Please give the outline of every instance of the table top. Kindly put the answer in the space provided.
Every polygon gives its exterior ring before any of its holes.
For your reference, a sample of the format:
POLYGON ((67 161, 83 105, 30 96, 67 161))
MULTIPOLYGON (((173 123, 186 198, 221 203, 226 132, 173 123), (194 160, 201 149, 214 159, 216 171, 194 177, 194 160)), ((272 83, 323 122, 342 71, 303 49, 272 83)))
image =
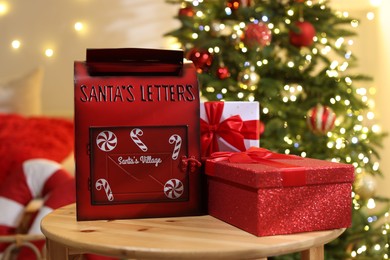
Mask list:
POLYGON ((76 221, 76 210, 75 203, 53 211, 44 218, 41 223, 42 232, 48 238, 80 252, 91 252, 99 254, 125 257, 170 259, 174 258, 187 259, 203 258, 224 259, 247 258, 257 258, 301 251, 327 243, 336 238, 346 229, 340 229, 325 231, 263 237, 257 237, 208 215, 200 216, 139 219, 113 220, 76 221))

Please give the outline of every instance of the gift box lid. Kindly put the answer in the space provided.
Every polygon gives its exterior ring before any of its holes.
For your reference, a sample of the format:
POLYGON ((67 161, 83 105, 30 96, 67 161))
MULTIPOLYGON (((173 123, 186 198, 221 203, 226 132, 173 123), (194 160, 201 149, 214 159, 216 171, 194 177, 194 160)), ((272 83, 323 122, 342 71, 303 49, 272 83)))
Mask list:
POLYGON ((299 186, 340 183, 352 183, 354 178, 354 166, 347 164, 337 163, 315 159, 305 158, 293 155, 278 154, 262 148, 256 148, 252 147, 245 152, 218 152, 213 154, 206 162, 206 175, 223 180, 258 189, 261 188, 267 188, 299 186))

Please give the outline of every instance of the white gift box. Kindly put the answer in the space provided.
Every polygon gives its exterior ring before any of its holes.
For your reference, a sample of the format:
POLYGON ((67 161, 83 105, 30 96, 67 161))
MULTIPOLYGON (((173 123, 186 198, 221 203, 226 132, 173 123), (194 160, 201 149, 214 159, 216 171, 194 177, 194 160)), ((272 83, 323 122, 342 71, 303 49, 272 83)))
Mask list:
POLYGON ((208 102, 201 102, 200 108, 201 128, 201 137, 202 157, 209 156, 212 152, 225 151, 244 151, 251 147, 259 147, 260 127, 259 102, 244 102, 228 101, 224 102, 218 101, 212 101, 208 102))

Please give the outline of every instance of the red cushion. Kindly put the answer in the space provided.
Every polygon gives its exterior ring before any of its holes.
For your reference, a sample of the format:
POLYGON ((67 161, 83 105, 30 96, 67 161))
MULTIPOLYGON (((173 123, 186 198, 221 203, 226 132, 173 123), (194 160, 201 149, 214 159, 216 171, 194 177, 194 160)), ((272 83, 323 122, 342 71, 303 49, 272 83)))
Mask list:
POLYGON ((15 114, 0 114, 0 181, 4 180, 4 177, 7 176, 12 168, 20 164, 27 159, 38 158, 42 158, 49 159, 54 161, 61 162, 70 154, 73 149, 74 141, 73 121, 68 119, 48 117, 26 117, 15 114))

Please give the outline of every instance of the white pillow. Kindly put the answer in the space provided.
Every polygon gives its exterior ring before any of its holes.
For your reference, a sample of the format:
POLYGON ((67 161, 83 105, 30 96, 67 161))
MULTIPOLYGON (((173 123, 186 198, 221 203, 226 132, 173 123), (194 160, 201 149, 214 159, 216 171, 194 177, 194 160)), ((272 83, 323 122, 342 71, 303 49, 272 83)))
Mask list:
POLYGON ((0 82, 0 113, 15 113, 27 116, 36 115, 41 115, 41 94, 43 77, 44 73, 43 68, 40 67, 35 69, 27 74, 21 77, 13 79, 7 82, 0 82))

